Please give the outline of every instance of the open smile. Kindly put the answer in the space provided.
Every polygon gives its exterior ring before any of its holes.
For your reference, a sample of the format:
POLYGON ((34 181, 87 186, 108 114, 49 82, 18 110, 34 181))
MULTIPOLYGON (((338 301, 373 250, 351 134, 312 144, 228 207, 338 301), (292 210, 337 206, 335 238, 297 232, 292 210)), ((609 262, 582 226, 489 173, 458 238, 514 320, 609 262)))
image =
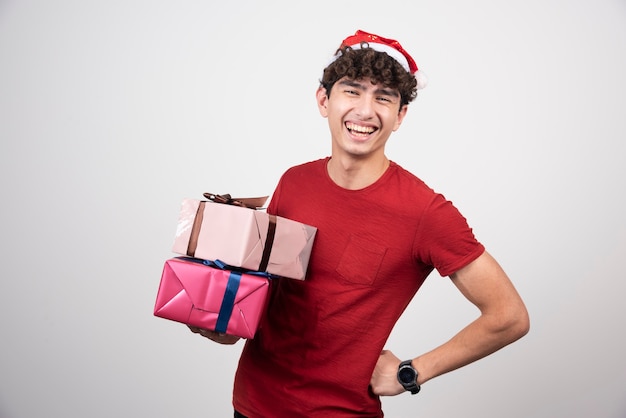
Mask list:
POLYGON ((350 131, 350 133, 356 136, 366 137, 374 132, 379 129, 378 128, 371 126, 365 126, 359 125, 349 122, 345 123, 346 128, 350 131))

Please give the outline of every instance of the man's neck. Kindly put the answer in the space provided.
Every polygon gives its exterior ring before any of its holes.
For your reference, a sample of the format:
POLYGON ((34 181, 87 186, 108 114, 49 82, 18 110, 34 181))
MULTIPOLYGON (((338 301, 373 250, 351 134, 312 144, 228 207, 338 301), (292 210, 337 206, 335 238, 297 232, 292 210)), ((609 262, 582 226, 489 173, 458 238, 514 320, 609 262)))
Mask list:
POLYGON ((374 160, 359 160, 333 157, 328 161, 327 168, 328 173, 332 180, 340 187, 351 190, 358 190, 369 186, 377 181, 385 172, 390 164, 390 162, 384 154, 382 157, 374 160))

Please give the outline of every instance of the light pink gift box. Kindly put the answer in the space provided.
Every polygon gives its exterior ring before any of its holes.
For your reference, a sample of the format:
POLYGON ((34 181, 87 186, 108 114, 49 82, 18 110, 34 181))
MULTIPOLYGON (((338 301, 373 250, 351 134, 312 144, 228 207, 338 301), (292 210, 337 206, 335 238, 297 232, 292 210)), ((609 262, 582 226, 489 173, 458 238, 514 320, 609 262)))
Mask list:
POLYGON ((202 264, 202 260, 191 261, 182 257, 169 259, 165 262, 154 308, 155 316, 202 328, 245 338, 253 338, 255 334, 266 305, 269 292, 269 279, 266 277, 224 270, 202 264))
POLYGON ((209 260, 218 260, 228 265, 255 271, 262 271, 278 276, 301 280, 305 279, 310 256, 317 228, 285 218, 267 214, 265 211, 195 199, 183 199, 173 246, 173 253, 209 260))

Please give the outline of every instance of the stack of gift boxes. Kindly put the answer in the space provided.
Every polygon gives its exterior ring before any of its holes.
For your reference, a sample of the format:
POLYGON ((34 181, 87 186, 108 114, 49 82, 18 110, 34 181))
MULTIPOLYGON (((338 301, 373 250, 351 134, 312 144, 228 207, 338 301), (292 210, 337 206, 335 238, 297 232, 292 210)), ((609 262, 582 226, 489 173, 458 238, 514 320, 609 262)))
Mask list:
POLYGON ((310 256, 317 228, 278 216, 271 215, 260 208, 267 198, 233 199, 228 195, 205 194, 206 200, 184 199, 182 203, 172 251, 178 256, 165 261, 154 309, 155 316, 197 327, 246 338, 253 338, 266 305, 269 294, 270 281, 283 278, 301 280, 305 279, 310 256))

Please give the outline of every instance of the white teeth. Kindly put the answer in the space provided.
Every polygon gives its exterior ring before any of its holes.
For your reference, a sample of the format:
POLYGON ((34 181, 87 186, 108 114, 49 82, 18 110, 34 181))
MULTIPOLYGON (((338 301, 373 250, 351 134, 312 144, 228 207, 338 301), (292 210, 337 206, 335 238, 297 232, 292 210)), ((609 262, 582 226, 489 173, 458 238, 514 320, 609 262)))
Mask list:
POLYGON ((368 134, 374 132, 375 129, 373 127, 369 127, 361 126, 354 124, 346 124, 346 126, 349 130, 354 131, 361 133, 366 133, 368 134))

